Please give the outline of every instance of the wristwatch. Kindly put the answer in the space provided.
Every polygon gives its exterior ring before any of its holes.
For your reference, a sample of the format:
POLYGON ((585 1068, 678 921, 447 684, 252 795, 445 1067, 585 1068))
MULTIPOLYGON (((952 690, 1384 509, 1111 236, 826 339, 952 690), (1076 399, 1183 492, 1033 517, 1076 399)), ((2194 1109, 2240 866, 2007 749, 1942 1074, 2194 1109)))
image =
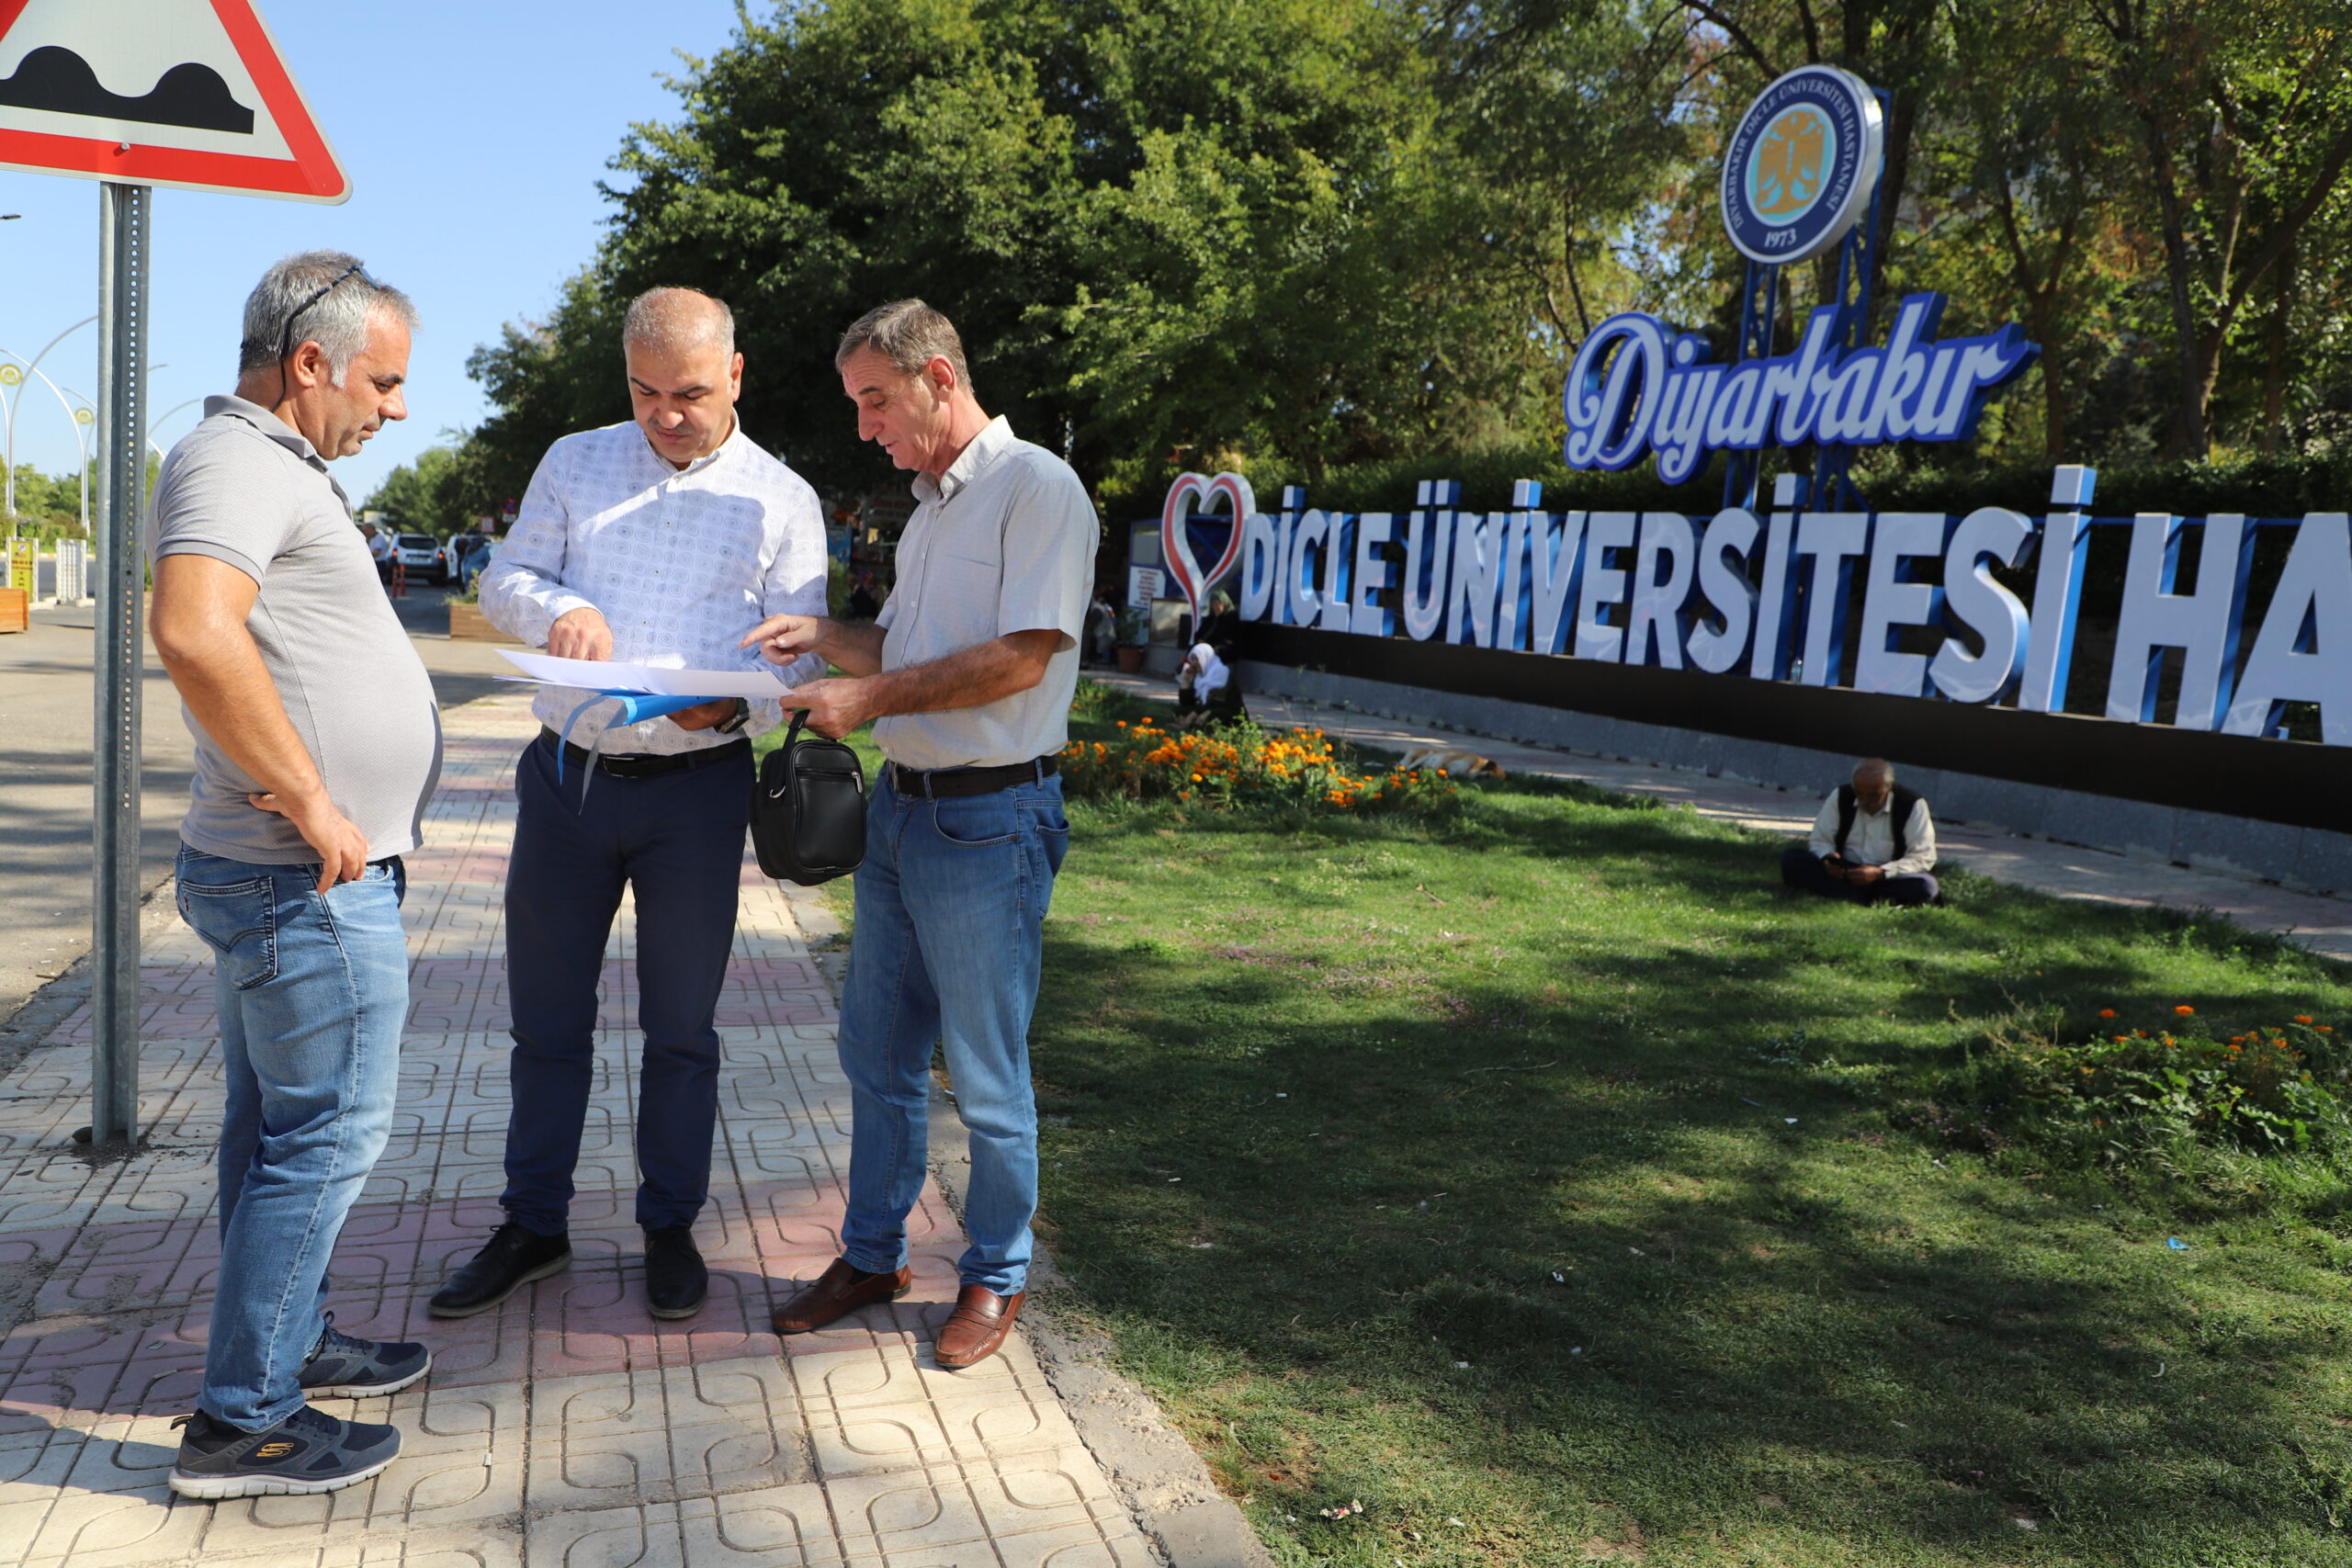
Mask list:
POLYGON ((735 700, 737 705, 734 713, 713 727, 718 733, 730 735, 737 734, 743 728, 751 715, 751 704, 746 700, 738 696, 735 700))

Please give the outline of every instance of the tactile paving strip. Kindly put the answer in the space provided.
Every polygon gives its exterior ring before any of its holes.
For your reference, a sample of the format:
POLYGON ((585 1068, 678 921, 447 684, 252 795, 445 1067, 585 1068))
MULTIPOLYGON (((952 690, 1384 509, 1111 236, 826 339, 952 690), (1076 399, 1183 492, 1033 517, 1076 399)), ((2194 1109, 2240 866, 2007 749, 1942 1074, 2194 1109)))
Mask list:
POLYGON ((164 1485, 176 1442, 169 1419, 192 1408, 219 1264, 210 1150, 220 1102, 209 953, 181 926, 151 936, 143 962, 141 1115, 152 1143, 139 1156, 107 1163, 74 1152, 70 1133, 88 1120, 87 1011, 71 1018, 0 1083, 0 1323, 29 1312, 0 1342, 0 1562, 54 1568, 130 1568, 194 1562, 339 1568, 700 1568, 733 1562, 772 1568, 1138 1568, 1153 1558, 1018 1335, 1000 1357, 961 1374, 938 1370, 930 1345, 954 1298, 960 1235, 934 1188, 913 1218, 915 1289, 908 1298, 782 1343, 765 1326, 773 1304, 835 1257, 846 1173, 847 1092, 831 1056, 835 1008, 784 896, 747 863, 737 945, 718 1014, 725 1052, 712 1201, 695 1228, 713 1276, 710 1303, 695 1320, 660 1324, 642 1308, 640 1236, 633 1224, 633 918, 626 906, 605 958, 596 1075, 571 1221, 575 1264, 479 1318, 442 1324, 425 1316, 424 1297, 499 1224, 507 1042, 500 910, 513 823, 511 763, 535 725, 521 695, 447 711, 444 782, 411 869, 412 1005, 393 1135, 337 1248, 331 1303, 340 1327, 368 1337, 418 1337, 435 1350, 434 1377, 389 1401, 327 1401, 331 1412, 397 1423, 404 1454, 382 1477, 327 1496, 191 1504, 164 1485))

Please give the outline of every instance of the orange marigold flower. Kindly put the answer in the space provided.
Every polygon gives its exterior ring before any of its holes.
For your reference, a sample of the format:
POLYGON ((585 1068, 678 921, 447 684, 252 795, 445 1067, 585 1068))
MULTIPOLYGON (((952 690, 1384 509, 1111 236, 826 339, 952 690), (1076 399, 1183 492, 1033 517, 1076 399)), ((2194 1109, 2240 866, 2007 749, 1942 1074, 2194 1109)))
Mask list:
POLYGON ((2113 1008, 2099 1010, 2098 1016, 2102 1019, 2111 1019, 2118 1015, 2113 1008))
POLYGON ((2177 1005, 2173 1010, 2177 1016, 2187 1017, 2194 1015, 2195 1010, 2192 1007, 2185 1005, 2177 1005))
POLYGON ((2311 1015, 2296 1015, 2293 1021, 2298 1024, 2310 1025, 2313 1021, 2311 1015))

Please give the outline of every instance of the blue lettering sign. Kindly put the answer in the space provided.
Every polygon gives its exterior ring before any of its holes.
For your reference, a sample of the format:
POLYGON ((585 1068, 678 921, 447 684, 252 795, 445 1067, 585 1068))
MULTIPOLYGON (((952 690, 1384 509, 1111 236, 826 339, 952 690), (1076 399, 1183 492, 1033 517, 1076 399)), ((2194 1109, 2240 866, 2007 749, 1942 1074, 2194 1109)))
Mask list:
MULTIPOLYGON (((1942 514, 1796 511, 1784 486, 1768 517, 1729 507, 1704 523, 1674 512, 1543 512, 1537 484, 1515 485, 1510 512, 1461 511, 1458 483, 1426 481, 1408 514, 1323 513, 1288 489, 1281 513, 1244 516, 1237 556, 1243 620, 1650 666, 2048 712, 2064 706, 2084 576, 2092 471, 2061 467, 2053 485, 2053 511, 2039 524, 2007 508, 1983 507, 1956 521, 1942 514), (1995 573, 2031 574, 2030 604, 1995 573)), ((2179 592, 2188 521, 2159 513, 2134 519, 2105 707, 2110 719, 2155 722, 2159 674, 2169 659, 2180 662, 2179 698, 2168 720, 2177 727, 2246 735, 2274 734, 2288 704, 2316 705, 2324 744, 2352 746, 2352 523, 2334 512, 2305 517, 2257 627, 2247 614, 2253 529, 2240 515, 2209 516, 2194 536, 2195 588, 2179 592), (2255 635, 2240 672, 2241 637, 2255 635)))
POLYGON ((1703 339, 1679 333, 1656 316, 1628 311, 1601 322, 1580 347, 1568 374, 1562 404, 1567 428, 1563 455, 1572 468, 1620 470, 1652 453, 1661 479, 1677 484, 1694 477, 1713 451, 1756 451, 1773 445, 1874 446, 1901 441, 1952 442, 1972 436, 1988 396, 2032 365, 2040 351, 2010 323, 1989 334, 1938 341, 1935 332, 1946 301, 1938 294, 1921 292, 1901 301, 1887 345, 1842 353, 1834 346, 1838 311, 1828 305, 1812 310, 1796 348, 1788 355, 1726 367, 1710 362, 1703 339))

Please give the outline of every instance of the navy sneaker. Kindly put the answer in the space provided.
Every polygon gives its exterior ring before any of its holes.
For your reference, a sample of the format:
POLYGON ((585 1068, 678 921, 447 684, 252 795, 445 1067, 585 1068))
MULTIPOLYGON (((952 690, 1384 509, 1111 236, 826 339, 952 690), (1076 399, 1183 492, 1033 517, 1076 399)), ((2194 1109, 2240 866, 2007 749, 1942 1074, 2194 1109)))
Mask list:
POLYGON ((390 1426, 345 1422, 309 1406, 260 1433, 247 1433, 218 1421, 200 1411, 174 1424, 185 1430, 169 1484, 174 1493, 198 1500, 219 1500, 246 1496, 321 1494, 349 1486, 377 1475, 391 1463, 400 1450, 400 1434, 390 1426))
POLYGON ((320 1397, 362 1397, 390 1394, 408 1387, 427 1376, 432 1362, 425 1346, 412 1342, 373 1342, 343 1334, 334 1328, 329 1313, 321 1340, 298 1375, 298 1385, 308 1394, 320 1397))

